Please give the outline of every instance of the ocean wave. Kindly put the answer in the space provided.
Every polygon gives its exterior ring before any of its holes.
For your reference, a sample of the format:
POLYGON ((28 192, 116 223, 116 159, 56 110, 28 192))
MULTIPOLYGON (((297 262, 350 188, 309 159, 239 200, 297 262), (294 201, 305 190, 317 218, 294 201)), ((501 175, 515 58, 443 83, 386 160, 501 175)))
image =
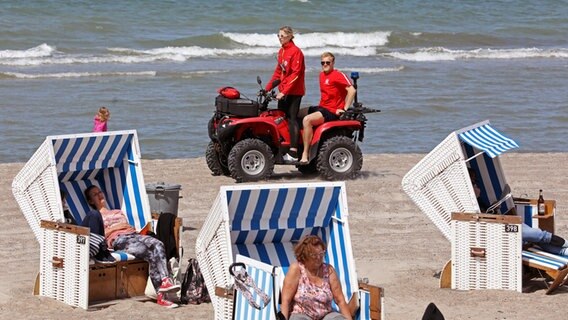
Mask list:
POLYGON ((69 78, 92 77, 101 77, 124 76, 156 76, 156 71, 143 71, 139 72, 72 72, 56 73, 34 74, 21 73, 9 72, 0 72, 0 78, 7 77, 7 78, 30 79, 53 78, 69 78))
POLYGON ((382 73, 393 72, 399 72, 403 70, 404 70, 404 66, 397 66, 399 67, 385 68, 344 68, 345 70, 349 70, 353 72, 356 72, 368 74, 382 73))
POLYGON ((275 53, 274 49, 264 48, 253 48, 255 47, 247 48, 228 49, 210 48, 206 48, 195 46, 191 46, 187 47, 169 47, 157 48, 146 50, 141 50, 126 48, 110 48, 107 50, 114 52, 125 54, 133 54, 139 56, 159 56, 172 58, 177 57, 176 59, 185 60, 189 58, 206 57, 236 56, 259 55, 270 55, 275 53))
MULTIPOLYGON (((266 47, 252 47, 231 49, 204 48, 195 46, 189 47, 168 47, 145 50, 140 50, 125 48, 108 48, 111 51, 123 54, 128 54, 140 57, 146 56, 161 57, 162 59, 173 58, 180 60, 184 60, 192 58, 207 57, 215 58, 213 57, 248 56, 268 56, 275 55, 278 49, 266 47)), ((301 50, 305 56, 320 56, 322 52, 331 50, 336 54, 342 55, 359 56, 374 56, 377 52, 374 47, 364 47, 354 48, 340 47, 331 49, 328 47, 314 47, 301 50)))
POLYGON ((473 59, 517 59, 540 58, 568 58, 568 49, 564 48, 552 49, 528 48, 510 49, 484 49, 482 48, 470 50, 453 50, 440 47, 428 48, 421 49, 415 52, 397 52, 381 53, 382 56, 409 61, 447 61, 473 59))
MULTIPOLYGON (((303 49, 328 47, 349 48, 381 47, 388 44, 388 39, 392 32, 385 32, 377 31, 366 33, 352 33, 340 32, 322 33, 318 32, 302 34, 298 32, 295 36, 294 41, 299 47, 303 49)), ((264 47, 277 48, 281 46, 275 34, 243 33, 228 33, 222 32, 221 35, 237 43, 254 47, 264 47)))
MULTIPOLYGON (((71 65, 76 64, 139 64, 163 61, 170 62, 183 62, 196 58, 232 58, 268 57, 276 55, 277 48, 263 46, 251 46, 239 48, 209 48, 197 46, 184 46, 176 47, 170 46, 145 50, 115 47, 107 49, 109 53, 89 54, 68 54, 58 51, 53 47, 45 44, 33 48, 19 51, 15 50, 0 51, 0 65, 9 66, 71 65)), ((349 43, 345 42, 340 46, 334 46, 326 41, 321 41, 302 49, 305 57, 319 57, 323 51, 331 51, 335 54, 342 56, 392 58, 400 60, 421 62, 426 61, 444 61, 474 59, 512 59, 535 58, 561 59, 568 58, 568 48, 545 49, 535 48, 499 49, 483 48, 468 50, 456 50, 443 47, 432 47, 406 51, 381 48, 363 41, 356 47, 351 47, 349 43)))
POLYGON ((45 43, 29 49, 23 50, 0 50, 0 59, 13 59, 32 58, 47 57, 52 55, 57 49, 48 45, 45 43))

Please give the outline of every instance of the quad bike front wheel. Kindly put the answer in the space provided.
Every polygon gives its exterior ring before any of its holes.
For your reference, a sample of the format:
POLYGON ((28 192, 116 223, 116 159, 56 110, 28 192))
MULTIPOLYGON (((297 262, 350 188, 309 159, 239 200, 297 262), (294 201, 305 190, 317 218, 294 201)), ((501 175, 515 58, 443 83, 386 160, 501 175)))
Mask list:
POLYGON ((224 160, 223 158, 219 150, 218 150, 220 146, 216 143, 212 141, 210 141, 206 149, 205 155, 206 157, 206 162, 208 167, 211 171, 213 176, 218 176, 222 175, 229 176, 230 174, 226 158, 224 160))
POLYGON ((244 139, 236 144, 231 150, 229 154, 228 161, 229 170, 232 177, 238 182, 244 182, 264 180, 272 175, 274 168, 274 158, 271 148, 264 142, 258 139, 244 139))
POLYGON ((317 160, 317 169, 324 178, 328 180, 345 180, 355 178, 359 173, 362 167, 363 159, 362 153, 358 145, 351 139, 345 136, 335 136, 325 141, 321 147, 317 160))

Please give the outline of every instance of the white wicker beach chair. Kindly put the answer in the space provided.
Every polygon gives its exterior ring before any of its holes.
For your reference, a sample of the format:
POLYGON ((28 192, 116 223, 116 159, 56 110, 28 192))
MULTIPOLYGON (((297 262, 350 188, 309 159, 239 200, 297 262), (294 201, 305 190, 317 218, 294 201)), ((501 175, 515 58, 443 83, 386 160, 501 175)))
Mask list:
MULTIPOLYGON (((449 271, 451 270, 451 287, 455 289, 507 289, 522 292, 522 260, 527 266, 529 259, 533 267, 537 266, 537 261, 543 261, 547 268, 556 268, 548 273, 555 278, 565 276, 566 263, 550 263, 551 257, 535 259, 535 252, 522 251, 522 222, 554 233, 554 222, 555 201, 547 201, 547 215, 543 217, 536 217, 536 199, 525 202, 515 202, 505 178, 498 155, 510 149, 518 147, 517 143, 501 134, 490 125, 487 120, 451 133, 448 137, 426 156, 403 177, 402 188, 451 243, 452 255, 451 263, 446 264, 441 280, 441 287, 448 286, 449 271), (475 194, 468 170, 474 170, 481 193, 479 198, 490 206, 486 212, 493 215, 482 214, 475 194), (513 212, 519 216, 493 216, 497 214, 503 214, 513 212)), ((558 279, 547 293, 564 282, 558 279)))
MULTIPOLYGON (((383 293, 379 287, 359 289, 351 246, 348 219, 347 201, 344 183, 331 182, 271 185, 243 185, 222 187, 198 236, 196 243, 196 253, 208 290, 216 293, 212 298, 216 319, 233 319, 233 302, 230 289, 234 281, 227 270, 239 255, 255 260, 269 268, 275 267, 285 274, 290 264, 294 261, 293 244, 305 235, 316 234, 327 243, 326 262, 332 264, 337 271, 345 297, 349 301, 353 294, 359 293, 361 307, 359 313, 360 319, 379 319, 383 316, 382 300, 379 295, 383 293)), ((235 319, 273 319, 274 310, 269 311, 271 317, 260 316, 261 312, 249 310, 247 304, 239 304, 235 319)))
MULTIPOLYGON (((119 131, 112 132, 54 136, 48 136, 42 144, 13 180, 12 188, 14 196, 39 243, 41 251, 39 281, 36 285, 36 293, 56 299, 73 306, 88 308, 90 302, 143 294, 147 278, 147 264, 141 260, 135 263, 121 262, 111 265, 101 265, 89 266, 89 229, 65 224, 60 191, 65 191, 69 209, 79 224, 89 209, 82 192, 89 186, 96 185, 104 192, 110 207, 122 209, 127 215, 129 222, 139 231, 152 219, 141 168, 139 147, 136 131, 119 131)), ((135 258, 124 253, 113 253, 117 261, 126 261, 135 258)))

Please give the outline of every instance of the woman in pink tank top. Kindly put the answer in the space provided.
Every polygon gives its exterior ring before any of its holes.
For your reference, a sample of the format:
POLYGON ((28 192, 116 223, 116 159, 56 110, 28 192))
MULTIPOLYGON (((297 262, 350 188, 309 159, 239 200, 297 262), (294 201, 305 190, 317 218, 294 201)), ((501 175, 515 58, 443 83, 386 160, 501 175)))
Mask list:
POLYGON ((282 293, 281 312, 287 320, 318 320, 353 319, 342 291, 341 285, 334 268, 324 262, 326 244, 317 236, 311 235, 303 238, 294 249, 297 262, 292 263, 285 278, 282 293), (335 312, 332 308, 332 299, 338 305, 340 313, 335 312))

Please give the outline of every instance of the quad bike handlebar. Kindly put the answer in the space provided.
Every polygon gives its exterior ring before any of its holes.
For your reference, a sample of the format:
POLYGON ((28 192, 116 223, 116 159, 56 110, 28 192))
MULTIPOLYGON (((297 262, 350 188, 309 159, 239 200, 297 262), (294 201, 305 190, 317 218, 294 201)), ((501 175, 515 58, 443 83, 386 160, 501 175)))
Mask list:
POLYGON ((260 76, 257 76, 257 83, 259 84, 260 88, 260 89, 257 95, 257 100, 260 106, 261 111, 267 110, 268 109, 268 105, 272 100, 276 100, 276 93, 274 89, 275 88, 279 85, 281 81, 277 79, 272 82, 272 89, 269 91, 265 90, 262 86, 262 82, 260 76))
POLYGON ((381 110, 365 107, 360 103, 354 103, 352 107, 348 109, 343 113, 341 114, 340 119, 341 120, 351 120, 366 121, 366 116, 365 118, 364 114, 369 113, 376 113, 381 112, 381 110))

